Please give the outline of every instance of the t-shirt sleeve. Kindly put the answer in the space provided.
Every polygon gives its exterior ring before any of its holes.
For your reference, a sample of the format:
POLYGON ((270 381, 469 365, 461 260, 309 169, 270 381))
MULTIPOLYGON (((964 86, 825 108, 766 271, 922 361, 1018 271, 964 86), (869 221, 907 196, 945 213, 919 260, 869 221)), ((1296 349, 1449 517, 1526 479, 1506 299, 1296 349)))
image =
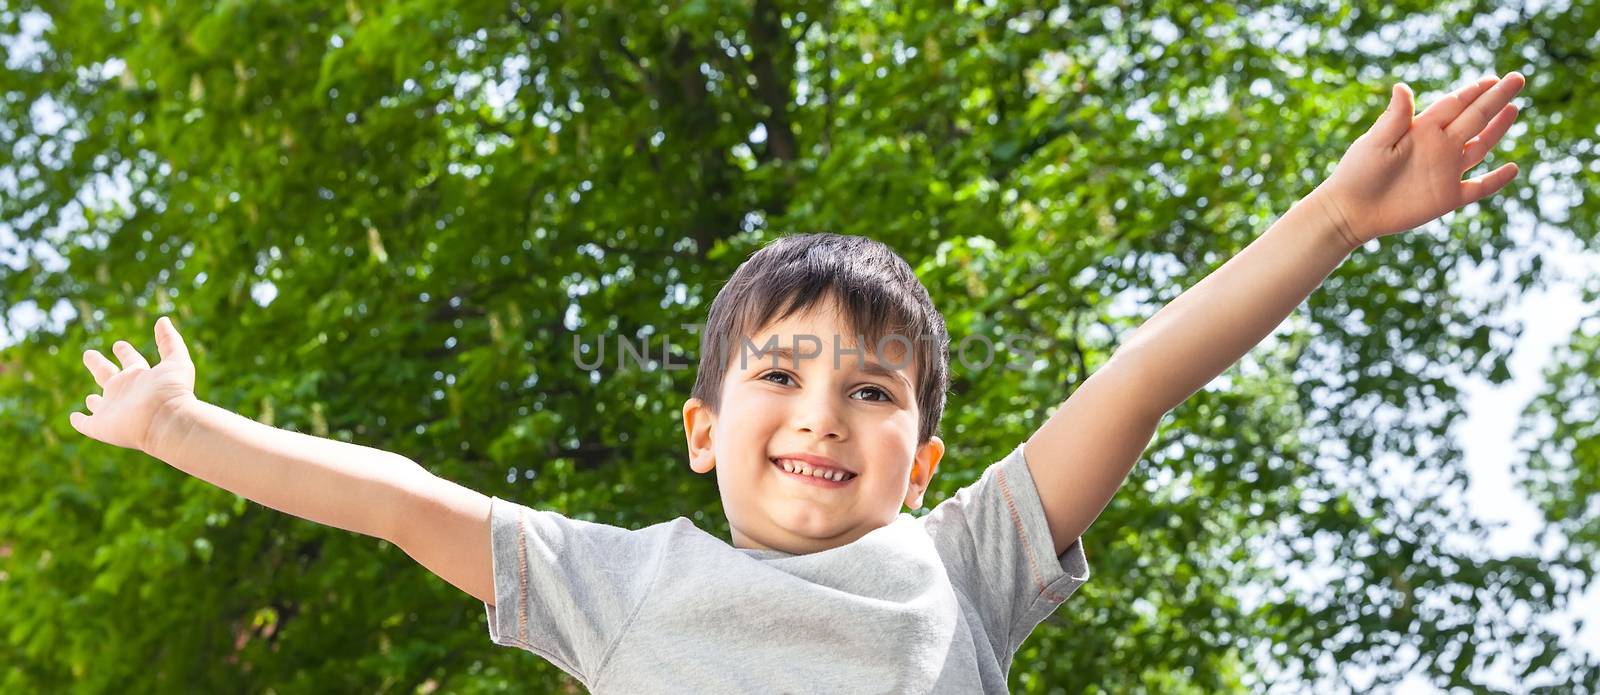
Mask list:
POLYGON ((1008 456, 986 468, 977 481, 961 489, 919 519, 932 538, 954 585, 974 601, 1000 663, 1008 663, 1012 655, 1031 631, 1088 579, 1089 570, 1079 537, 1059 556, 1054 555, 1054 543, 1037 490, 1020 443, 1008 456))
POLYGON ((657 572, 666 535, 661 525, 635 531, 614 526, 573 519, 554 512, 539 511, 492 496, 490 522, 495 603, 486 605, 489 637, 496 644, 524 649, 544 657, 588 686, 601 669, 614 644, 641 607, 657 572))

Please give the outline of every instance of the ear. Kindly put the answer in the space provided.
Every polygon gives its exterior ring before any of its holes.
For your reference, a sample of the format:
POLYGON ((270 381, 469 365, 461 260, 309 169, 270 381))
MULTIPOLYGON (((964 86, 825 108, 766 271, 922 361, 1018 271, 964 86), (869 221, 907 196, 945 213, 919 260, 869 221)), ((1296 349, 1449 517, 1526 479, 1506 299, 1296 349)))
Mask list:
POLYGON ((939 437, 933 435, 928 442, 919 447, 910 473, 910 486, 905 502, 906 506, 912 509, 920 509, 922 505, 922 498, 931 481, 945 450, 945 446, 939 437))
POLYGON ((715 414, 700 398, 690 398, 684 403, 683 412, 684 424, 691 468, 697 473, 704 474, 715 468, 712 433, 715 422, 715 414))

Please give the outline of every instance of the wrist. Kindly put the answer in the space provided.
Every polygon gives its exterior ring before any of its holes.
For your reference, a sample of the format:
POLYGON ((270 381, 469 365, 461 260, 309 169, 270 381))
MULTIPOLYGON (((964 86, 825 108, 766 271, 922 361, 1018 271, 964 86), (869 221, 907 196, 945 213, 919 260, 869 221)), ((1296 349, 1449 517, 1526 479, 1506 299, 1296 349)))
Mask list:
POLYGON ((1325 187, 1319 186, 1307 197, 1316 199, 1316 206, 1322 211, 1333 231, 1345 246, 1349 252, 1353 252, 1365 243, 1355 232, 1343 207, 1333 200, 1325 187))
POLYGON ((192 393, 184 396, 171 398, 157 408, 147 430, 144 443, 141 449, 148 455, 165 461, 172 451, 181 444, 181 439, 188 430, 192 419, 194 409, 200 402, 192 393))

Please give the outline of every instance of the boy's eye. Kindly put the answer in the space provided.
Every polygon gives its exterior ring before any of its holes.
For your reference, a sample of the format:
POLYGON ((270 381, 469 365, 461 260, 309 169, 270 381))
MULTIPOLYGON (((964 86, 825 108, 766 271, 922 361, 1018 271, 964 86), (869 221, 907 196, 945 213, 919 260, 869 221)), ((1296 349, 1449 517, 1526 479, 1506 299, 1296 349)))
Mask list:
MULTIPOLYGON (((854 393, 873 392, 879 394, 880 398, 864 399, 873 402, 893 402, 893 399, 888 392, 881 388, 873 386, 866 386, 854 393)), ((792 377, 788 373, 780 371, 771 371, 760 376, 757 380, 770 380, 769 377, 779 377, 783 379, 792 381, 792 377)), ((784 383, 775 381, 771 383, 784 383)))
POLYGON ((765 374, 760 377, 761 380, 766 380, 770 377, 775 376, 781 377, 785 379, 790 379, 791 377, 786 373, 779 371, 773 371, 765 374))
POLYGON ((880 388, 868 386, 859 390, 855 393, 876 392, 883 397, 879 399, 871 399, 871 400, 883 402, 892 402, 892 398, 887 392, 880 388))

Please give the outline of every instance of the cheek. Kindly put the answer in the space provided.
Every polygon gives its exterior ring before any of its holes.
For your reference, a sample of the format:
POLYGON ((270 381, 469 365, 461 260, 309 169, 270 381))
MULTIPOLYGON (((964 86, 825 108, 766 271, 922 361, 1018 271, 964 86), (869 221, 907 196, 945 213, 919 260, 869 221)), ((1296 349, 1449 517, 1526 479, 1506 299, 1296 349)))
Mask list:
POLYGON ((757 389, 750 389, 724 399, 724 409, 719 419, 720 433, 717 442, 728 444, 728 452, 760 449, 784 420, 785 406, 781 399, 762 393, 757 389))
POLYGON ((751 390, 728 410, 746 428, 759 428, 769 426, 784 419, 787 406, 784 399, 776 394, 762 392, 758 390, 751 390))
POLYGON ((909 448, 912 444, 917 432, 918 423, 909 411, 898 411, 887 415, 879 413, 865 413, 858 420, 863 430, 872 432, 875 440, 884 446, 896 448, 909 448))
POLYGON ((896 410, 896 412, 886 414, 882 413, 863 412, 856 420, 882 434, 895 434, 899 436, 902 432, 911 431, 915 433, 916 424, 904 410, 896 410))

